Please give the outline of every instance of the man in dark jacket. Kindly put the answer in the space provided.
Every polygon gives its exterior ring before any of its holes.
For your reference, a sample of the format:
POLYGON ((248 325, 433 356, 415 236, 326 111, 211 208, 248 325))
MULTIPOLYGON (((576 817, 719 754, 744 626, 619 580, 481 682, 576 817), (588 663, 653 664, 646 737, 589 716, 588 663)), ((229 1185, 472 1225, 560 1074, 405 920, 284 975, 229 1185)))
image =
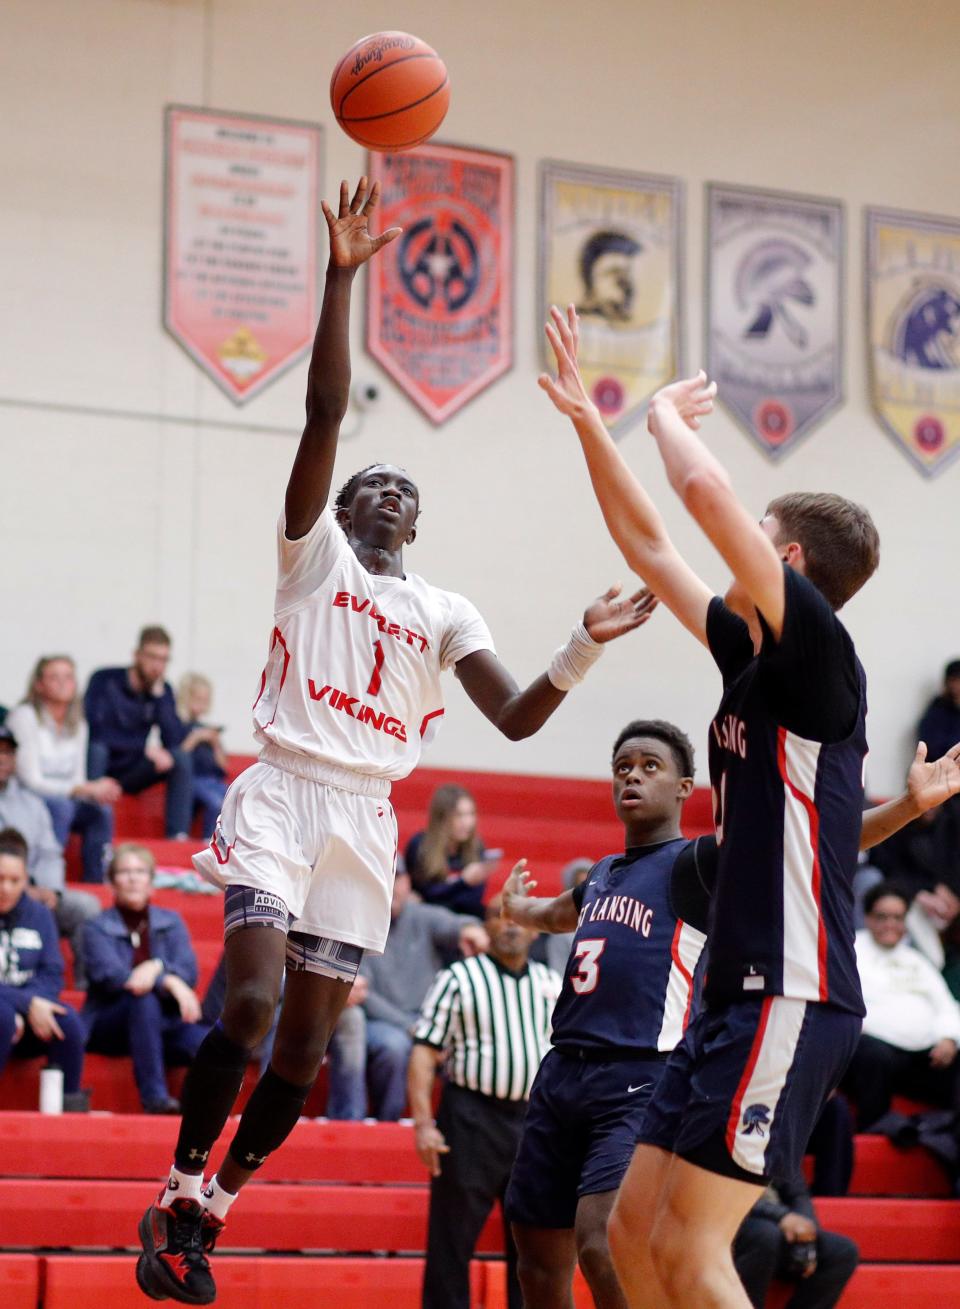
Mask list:
POLYGON ((136 794, 159 782, 166 786, 166 837, 184 837, 189 831, 193 807, 193 773, 191 753, 180 749, 188 730, 178 717, 173 691, 165 676, 171 649, 170 637, 162 626, 147 626, 141 631, 131 667, 104 668, 93 673, 85 695, 84 705, 90 736, 88 771, 91 778, 109 775, 118 781, 126 794, 136 794))
POLYGON ((88 996, 82 1015, 88 1031, 88 1049, 92 1052, 132 1056, 138 1091, 146 1113, 178 1112, 178 1103, 168 1095, 165 1067, 191 1062, 209 1027, 201 1021, 201 1004, 193 988, 197 980, 197 963, 184 921, 179 914, 150 904, 155 866, 150 850, 135 844, 122 844, 116 848, 108 873, 115 894, 115 904, 85 925, 84 952, 89 984, 88 996))
POLYGON ((960 739, 960 659, 953 659, 945 666, 942 692, 928 704, 920 721, 918 732, 919 738, 927 743, 929 759, 937 759, 960 739))
POLYGON ((752 1305, 757 1309, 764 1309, 768 1287, 774 1278, 795 1283, 796 1289, 787 1303, 787 1309, 833 1309, 859 1262, 859 1252, 854 1242, 839 1234, 825 1231, 817 1224, 809 1189, 800 1177, 790 1181, 777 1181, 767 1188, 745 1218, 735 1238, 733 1249, 735 1267, 752 1305))
POLYGON ((64 1076, 64 1108, 85 1109, 87 1096, 79 1090, 84 1054, 83 1029, 78 1015, 70 1007, 59 1002, 64 972, 57 927, 50 910, 27 895, 27 847, 24 838, 14 828, 0 830, 0 1073, 9 1057, 32 1058, 46 1054, 50 1065, 62 1069, 64 1076))

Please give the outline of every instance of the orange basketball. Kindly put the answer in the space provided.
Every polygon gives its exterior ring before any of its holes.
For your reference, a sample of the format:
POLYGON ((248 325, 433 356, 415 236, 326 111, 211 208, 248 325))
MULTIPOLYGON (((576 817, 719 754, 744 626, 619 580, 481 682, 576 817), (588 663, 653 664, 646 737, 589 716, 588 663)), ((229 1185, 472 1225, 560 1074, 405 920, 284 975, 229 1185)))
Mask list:
POLYGON ((443 122, 449 103, 449 82, 445 65, 433 49, 416 37, 400 31, 389 31, 366 36, 352 46, 336 65, 331 80, 331 104, 340 126, 354 141, 374 151, 397 151, 411 148, 427 140, 443 122))

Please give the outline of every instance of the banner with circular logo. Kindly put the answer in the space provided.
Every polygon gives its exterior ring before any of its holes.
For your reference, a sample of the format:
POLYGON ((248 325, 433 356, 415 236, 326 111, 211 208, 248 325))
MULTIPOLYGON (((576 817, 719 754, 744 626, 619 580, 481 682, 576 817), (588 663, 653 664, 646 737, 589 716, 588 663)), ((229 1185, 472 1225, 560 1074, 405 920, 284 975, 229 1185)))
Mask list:
POLYGON ((921 472, 931 477, 941 472, 960 452, 960 221, 873 208, 866 210, 867 301, 870 389, 873 408, 882 425, 921 472))
POLYGON ((842 402, 842 281, 843 211, 840 202, 730 186, 707 186, 708 259, 707 370, 718 386, 718 397, 737 423, 769 457, 780 458, 842 402))
POLYGON ((548 161, 541 163, 541 225, 538 328, 546 368, 556 366, 544 339, 543 326, 550 305, 576 304, 580 319, 580 366, 585 385, 614 437, 619 438, 641 418, 653 393, 681 372, 680 291, 683 203, 682 184, 676 179, 548 161))
POLYGON ((383 186, 376 230, 400 226, 404 233, 368 265, 367 350, 432 421, 440 425, 511 367, 513 360, 513 279, 514 161, 509 155, 432 143, 398 154, 369 154, 368 174, 383 186))

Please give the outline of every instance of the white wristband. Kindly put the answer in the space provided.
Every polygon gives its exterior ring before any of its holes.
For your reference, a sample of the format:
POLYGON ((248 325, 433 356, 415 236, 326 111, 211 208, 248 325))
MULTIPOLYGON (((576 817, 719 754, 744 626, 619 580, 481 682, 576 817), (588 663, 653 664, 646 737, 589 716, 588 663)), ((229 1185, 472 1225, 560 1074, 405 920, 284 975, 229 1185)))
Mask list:
POLYGON ((587 672, 600 656, 603 650, 603 644, 593 641, 583 623, 579 622, 574 628, 567 643, 556 651, 553 656, 547 672, 548 679, 555 688, 564 692, 571 690, 573 686, 582 681, 587 672))

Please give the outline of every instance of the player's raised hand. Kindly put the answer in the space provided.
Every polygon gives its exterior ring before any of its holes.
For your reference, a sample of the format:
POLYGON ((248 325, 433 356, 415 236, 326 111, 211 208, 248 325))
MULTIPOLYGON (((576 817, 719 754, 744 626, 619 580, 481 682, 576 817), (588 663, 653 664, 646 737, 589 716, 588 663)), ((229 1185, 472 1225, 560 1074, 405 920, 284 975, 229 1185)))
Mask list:
POLYGON ((701 420, 713 411, 717 387, 715 382, 708 384, 706 373, 701 369, 695 376, 674 382, 656 392, 648 407, 648 429, 655 437, 661 435, 661 424, 676 414, 688 428, 695 431, 699 429, 701 420))
POLYGON ((647 588, 643 588, 626 599, 619 598, 622 588, 621 583, 617 583, 588 607, 583 616, 583 624, 592 640, 598 643, 606 643, 643 625, 649 620, 659 603, 658 598, 647 588))
POLYGON ((927 745, 920 741, 907 776, 907 791, 920 814, 940 805, 952 796, 960 793, 960 741, 936 761, 927 762, 927 745))
POLYGON ((521 859, 515 865, 503 886, 501 894, 501 911, 503 918, 523 926, 522 909, 523 901, 529 897, 538 884, 527 870, 527 860, 521 859))
POLYGON ((333 267, 349 269, 358 267, 384 246, 398 237, 403 229, 396 226, 374 237, 369 233, 369 220, 379 200, 380 182, 375 180, 371 188, 365 175, 361 178, 351 200, 348 183, 345 179, 340 183, 339 213, 335 216, 326 201, 320 201, 330 234, 330 263, 333 267))
POLYGON ((550 320, 546 325, 545 330, 556 360, 558 376, 554 379, 546 373, 540 375, 538 383, 551 399, 559 411, 574 419, 583 415, 593 407, 583 383, 578 364, 579 336, 579 319, 575 308, 571 303, 565 314, 556 306, 550 306, 550 320))

